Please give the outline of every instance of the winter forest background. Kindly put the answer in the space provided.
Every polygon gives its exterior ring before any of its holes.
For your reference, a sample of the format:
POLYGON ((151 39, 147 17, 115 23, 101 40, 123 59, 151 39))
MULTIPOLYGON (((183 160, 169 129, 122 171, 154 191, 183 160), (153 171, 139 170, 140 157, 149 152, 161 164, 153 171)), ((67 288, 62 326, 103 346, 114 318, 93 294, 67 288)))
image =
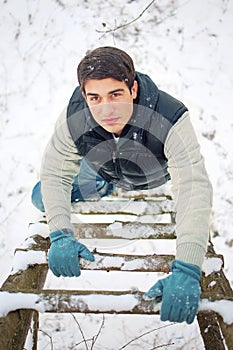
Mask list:
MULTIPOLYGON (((31 189, 39 177, 40 164, 43 151, 52 132, 54 124, 61 111, 66 105, 77 83, 76 74, 77 65, 87 50, 104 45, 116 46, 125 50, 133 57, 137 70, 149 74, 160 88, 182 100, 189 108, 192 120, 205 158, 207 170, 214 188, 213 213, 211 223, 211 234, 217 252, 225 256, 225 273, 233 286, 233 267, 231 262, 233 241, 233 153, 232 149, 233 123, 231 114, 233 79, 233 28, 232 24, 233 8, 233 0, 163 0, 159 1, 133 0, 104 1, 88 0, 0 0, 0 150, 0 281, 3 282, 11 270, 14 250, 29 235, 28 224, 37 220, 40 214, 31 204, 30 199, 31 189)), ((70 316, 50 315, 41 319, 39 349, 87 349, 89 345, 79 344, 82 340, 76 321, 70 316)), ((163 325, 157 320, 142 318, 108 316, 101 334, 93 349, 118 349, 137 335, 163 325)), ((154 349, 165 344, 167 349, 202 349, 197 325, 188 326, 182 325, 172 326, 150 334, 126 347, 126 349, 154 349)), ((79 316, 79 320, 87 338, 97 333, 102 321, 101 316, 79 316)), ((58 288, 61 280, 53 282, 58 288)))

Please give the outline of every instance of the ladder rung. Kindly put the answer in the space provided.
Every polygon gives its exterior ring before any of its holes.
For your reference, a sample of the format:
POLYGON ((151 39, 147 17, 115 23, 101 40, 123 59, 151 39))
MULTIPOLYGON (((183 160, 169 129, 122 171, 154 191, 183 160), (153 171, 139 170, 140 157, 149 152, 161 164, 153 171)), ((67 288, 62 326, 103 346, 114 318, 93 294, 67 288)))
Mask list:
POLYGON ((80 238, 90 238, 113 239, 118 238, 131 240, 132 239, 156 239, 154 238, 163 239, 173 239, 176 237, 175 232, 175 224, 153 224, 133 223, 129 223, 115 222, 111 224, 103 224, 95 223, 97 224, 75 223, 73 225, 76 232, 76 236, 80 238))
POLYGON ((163 200, 161 201, 146 201, 122 200, 113 201, 102 200, 98 201, 94 201, 78 202, 72 205, 72 213, 89 214, 107 214, 105 213, 112 214, 110 213, 119 214, 133 214, 138 216, 141 215, 151 215, 167 213, 174 213, 174 205, 172 201, 163 200))
MULTIPOLYGON (((51 312, 64 313, 71 312, 94 313, 106 313, 110 314, 114 313, 123 314, 159 314, 161 299, 156 300, 143 300, 143 292, 134 290, 122 291, 100 291, 78 290, 25 290, 23 289, 14 291, 14 290, 7 291, 0 290, 0 301, 7 297, 9 307, 9 311, 4 305, 0 306, 0 314, 18 309, 33 309, 42 312, 51 312)), ((200 310, 212 310, 215 301, 222 300, 229 302, 233 302, 233 297, 216 294, 214 297, 212 294, 212 300, 207 303, 209 295, 207 293, 203 293, 201 297, 204 300, 200 302, 200 310)))

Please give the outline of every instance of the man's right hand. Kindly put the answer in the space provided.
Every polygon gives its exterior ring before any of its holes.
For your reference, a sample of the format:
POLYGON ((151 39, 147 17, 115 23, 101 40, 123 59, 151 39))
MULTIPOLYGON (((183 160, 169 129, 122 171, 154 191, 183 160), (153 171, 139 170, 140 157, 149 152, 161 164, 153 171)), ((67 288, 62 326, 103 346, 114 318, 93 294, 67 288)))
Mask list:
POLYGON ((79 262, 79 257, 83 258, 92 262, 95 260, 94 256, 89 250, 86 246, 79 242, 74 238, 74 232, 70 229, 62 229, 51 232, 49 236, 50 238, 51 244, 48 255, 48 263, 49 267, 55 276, 66 276, 70 277, 77 276, 77 278, 81 274, 79 262))
POLYGON ((201 291, 200 285, 201 271, 199 267, 179 260, 174 260, 171 265, 172 274, 164 279, 160 279, 154 286, 152 286, 148 292, 143 295, 146 300, 154 299, 156 301, 162 299, 160 317, 162 321, 178 322, 182 322, 186 321, 188 325, 193 322, 198 309, 201 291))

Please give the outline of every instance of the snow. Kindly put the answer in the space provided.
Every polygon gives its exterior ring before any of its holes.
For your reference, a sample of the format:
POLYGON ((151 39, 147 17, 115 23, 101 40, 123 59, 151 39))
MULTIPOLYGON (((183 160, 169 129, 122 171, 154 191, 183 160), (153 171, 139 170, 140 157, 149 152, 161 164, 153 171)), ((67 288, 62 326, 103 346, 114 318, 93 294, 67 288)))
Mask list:
MULTIPOLYGON (((95 253, 95 262, 90 262, 84 259, 80 259, 83 268, 95 269, 96 267, 101 268, 107 270, 112 268, 116 269, 120 269, 122 271, 128 271, 144 269, 146 270, 148 262, 144 259, 142 254, 139 258, 135 258, 131 260, 127 260, 124 256, 105 256, 95 253)), ((47 259, 45 251, 21 250, 16 250, 13 261, 13 266, 11 274, 15 274, 21 270, 26 270, 29 265, 38 264, 47 264, 47 259)), ((213 272, 217 272, 221 270, 223 263, 220 258, 210 257, 212 258, 205 258, 202 269, 206 276, 210 275, 213 272)), ((154 264, 157 265, 159 266, 163 262, 162 258, 160 262, 157 256, 154 260, 154 264)), ((34 241, 30 238, 25 242, 32 242, 34 241)), ((169 253, 168 248, 164 253, 169 253)), ((112 252, 112 246, 109 252, 112 252)), ((150 265, 153 264, 151 261, 150 265)), ((153 257, 150 258, 153 260, 153 257)), ((132 246, 131 249, 132 252, 132 246)))
MULTIPOLYGON (((0 3, 0 32, 2 39, 0 45, 0 76, 1 80, 0 93, 0 169, 1 173, 0 190, 0 281, 3 282, 12 269, 14 251, 31 233, 28 223, 37 221, 40 214, 30 203, 30 194, 33 186, 38 179, 42 154, 57 118, 69 99, 76 84, 76 65, 88 49, 104 45, 115 45, 127 51, 134 58, 137 69, 150 75, 161 88, 188 104, 214 190, 213 214, 211 221, 211 235, 217 253, 224 255, 224 271, 233 286, 232 248, 233 244, 233 160, 232 145, 233 125, 231 111, 233 76, 232 64, 233 58, 232 44, 233 34, 232 19, 233 1, 206 0, 189 1, 181 0, 177 1, 163 0, 153 5, 137 21, 121 30, 104 34, 96 31, 112 28, 136 18, 146 6, 145 0, 124 1, 69 1, 23 0, 19 3, 9 0, 0 3)), ((105 327, 99 340, 100 349, 112 349, 141 333, 160 324, 158 319, 145 318, 112 317, 107 317, 105 327)), ((176 344, 167 348, 175 349, 182 348, 203 349, 196 324, 189 327, 182 325, 173 326, 134 344, 141 348, 153 348, 153 338, 160 344, 172 342, 176 344)), ((77 332, 75 325, 68 316, 46 314, 41 317, 41 328, 51 334, 57 350, 74 346, 77 332)), ((114 280, 107 273, 99 275, 102 280, 98 281, 90 274, 86 273, 77 280, 64 281, 66 285, 73 284, 95 289, 103 285, 117 285, 121 288, 132 281, 130 277, 114 280)), ((79 316, 87 337, 91 337, 96 333, 99 322, 99 317, 79 316)), ((114 250, 145 252, 149 245, 143 247, 141 243, 113 245, 114 250)), ((147 273, 145 278, 134 277, 134 284, 141 289, 149 288, 154 282, 154 277, 147 273)), ((64 279, 57 279, 49 274, 47 285, 63 288, 64 279)), ((203 268, 207 274, 219 268, 220 261, 211 262, 203 268)), ((39 349, 49 348, 50 344, 45 335, 40 334, 39 349)), ((228 318, 226 304, 217 302, 218 311, 228 318)), ((149 250, 160 250, 161 243, 159 247, 151 245, 149 250)), ((33 226, 34 233, 41 228, 33 226)), ((46 236, 47 227, 42 225, 46 236)), ((127 349, 134 349, 133 345, 127 349)), ((165 245, 161 249, 166 250, 165 245)))
POLYGON ((137 305, 138 301, 136 297, 132 295, 127 295, 113 296, 109 297, 104 295, 100 295, 96 296, 97 295, 93 294, 89 296, 83 296, 79 302, 79 304, 87 305, 87 308, 91 310, 104 312, 108 310, 113 310, 117 312, 119 312, 125 310, 130 312, 137 305))
MULTIPOLYGON (((94 312, 106 312, 109 310, 116 312, 126 311, 131 312, 138 303, 137 296, 128 294, 124 295, 103 295, 91 294, 89 295, 73 295, 70 299, 70 305, 76 305, 81 312, 88 309, 94 312)), ((21 308, 30 309, 34 309, 40 312, 52 310, 52 304, 57 304, 56 297, 50 303, 40 295, 38 295, 31 293, 18 293, 0 292, 0 317, 6 316, 11 311, 21 308)), ((202 299, 199 306, 199 311, 211 310, 219 313, 222 317, 225 323, 229 324, 233 323, 233 301, 222 300, 211 302, 205 299, 202 299)), ((159 311, 162 303, 154 304, 154 312, 159 311)))
POLYGON ((203 299, 200 304, 199 309, 201 311, 211 310, 216 312, 220 314, 222 316, 223 320, 226 324, 232 324, 233 322, 233 302, 231 301, 225 300, 221 300, 213 302, 209 302, 208 300, 204 299, 203 299))
MULTIPOLYGON (((101 295, 92 294, 88 295, 75 295, 70 298, 70 305, 77 305, 79 310, 82 312, 88 309, 93 311, 104 312, 109 310, 113 310, 115 312, 120 312, 125 310, 131 312, 138 303, 138 299, 133 295, 128 294, 126 295, 101 295)), ((9 312, 21 308, 30 309, 34 309, 40 312, 48 311, 52 309, 52 305, 40 295, 38 295, 31 293, 18 293, 0 292, 0 317, 6 316, 9 312)), ((57 299, 55 296, 53 301, 51 299, 51 304, 57 304, 57 299)))
POLYGON ((212 257, 210 258, 206 258, 204 261, 202 268, 202 270, 205 274, 205 276, 207 276, 211 274, 213 272, 217 272, 221 270, 223 263, 221 259, 219 258, 212 257))
MULTIPOLYGON (((104 295, 91 294, 87 295, 73 295, 70 299, 70 305, 77 305, 80 311, 88 309, 94 312, 107 312, 109 309, 115 312, 132 311, 134 307, 138 304, 138 300, 136 296, 130 294, 122 295, 104 295)), ((39 294, 39 295, 31 293, 18 293, 0 292, 0 317, 6 316, 9 312, 19 308, 34 309, 40 312, 48 311, 52 309, 52 304, 57 304, 56 298, 51 300, 51 304, 39 294)), ((200 311, 212 310, 219 313, 227 324, 233 323, 233 301, 222 300, 211 302, 205 299, 200 301, 199 310, 200 311)), ((159 311, 161 303, 156 303, 153 311, 159 311)))
MULTIPOLYGON (((34 236, 32 235, 38 234, 43 237, 48 237, 49 233, 49 229, 48 225, 44 223, 36 222, 37 223, 30 224, 29 229, 28 227, 28 232, 29 236, 34 236)), ((26 241, 29 245, 30 241, 27 240, 26 241)))
POLYGON ((39 303, 38 295, 34 294, 24 293, 18 293, 0 292, 0 317, 6 316, 9 312, 17 309, 22 308, 28 309, 33 308, 41 312, 44 312, 46 308, 45 308, 43 303, 39 303))
POLYGON ((15 254, 13 268, 11 272, 11 274, 15 274, 16 273, 20 270, 25 270, 27 269, 29 265, 38 264, 44 264, 47 262, 46 253, 41 251, 17 251, 15 254))

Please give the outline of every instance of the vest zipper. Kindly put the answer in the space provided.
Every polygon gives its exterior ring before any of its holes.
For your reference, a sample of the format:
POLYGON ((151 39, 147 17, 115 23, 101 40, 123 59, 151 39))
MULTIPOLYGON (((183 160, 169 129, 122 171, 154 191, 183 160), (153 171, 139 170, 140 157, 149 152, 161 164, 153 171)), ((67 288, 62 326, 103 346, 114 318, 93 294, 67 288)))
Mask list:
POLYGON ((116 162, 116 151, 113 150, 112 154, 112 158, 114 165, 116 162))
POLYGON ((121 180, 122 176, 121 170, 120 166, 118 156, 117 156, 119 152, 119 138, 118 138, 116 143, 116 139, 113 134, 113 137, 115 142, 114 146, 112 150, 112 160, 115 172, 119 180, 120 178, 121 180))
POLYGON ((121 171, 120 170, 119 163, 117 157, 117 149, 116 149, 112 151, 112 161, 114 166, 115 172, 119 179, 123 178, 122 177, 121 171))

